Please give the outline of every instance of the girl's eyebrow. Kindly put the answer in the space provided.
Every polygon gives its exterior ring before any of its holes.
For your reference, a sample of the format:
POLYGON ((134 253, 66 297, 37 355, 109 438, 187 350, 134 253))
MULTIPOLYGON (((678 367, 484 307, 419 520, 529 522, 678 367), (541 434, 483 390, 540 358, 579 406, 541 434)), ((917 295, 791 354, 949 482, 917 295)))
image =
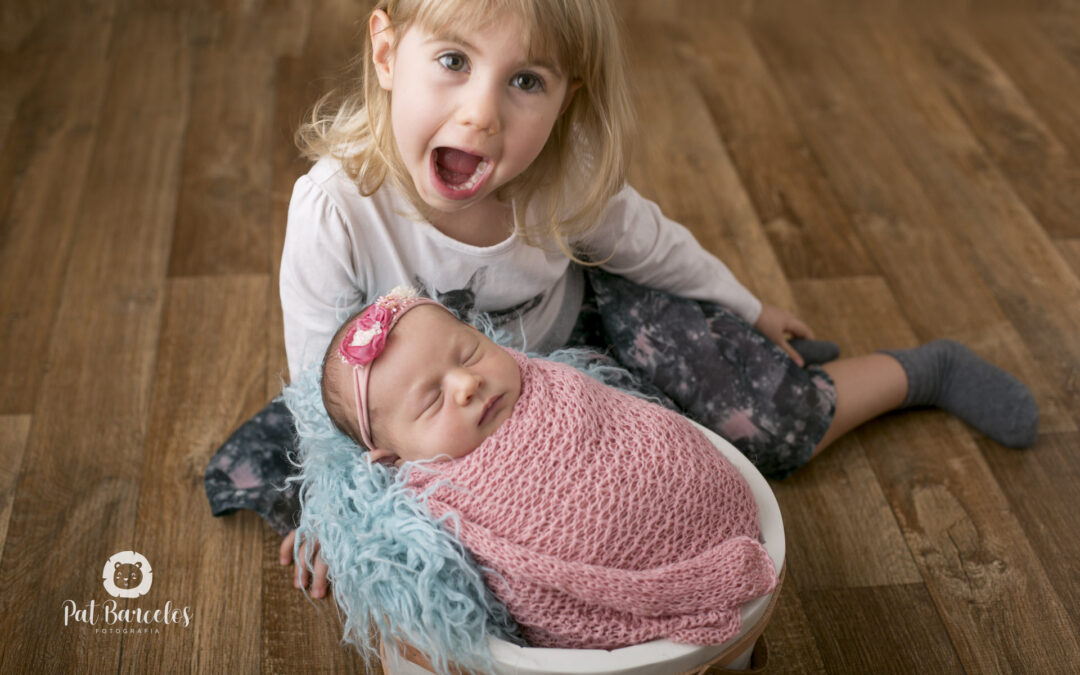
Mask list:
POLYGON ((432 32, 427 42, 434 42, 445 41, 457 43, 469 50, 475 51, 476 47, 463 37, 451 30, 443 30, 438 32, 432 32))

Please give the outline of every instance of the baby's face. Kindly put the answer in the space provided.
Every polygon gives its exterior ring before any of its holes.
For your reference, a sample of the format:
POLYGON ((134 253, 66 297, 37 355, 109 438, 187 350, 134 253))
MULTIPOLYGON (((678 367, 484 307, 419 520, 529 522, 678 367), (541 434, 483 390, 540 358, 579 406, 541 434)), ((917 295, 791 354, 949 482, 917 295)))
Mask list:
POLYGON ((373 441, 378 447, 394 452, 399 459, 409 461, 446 456, 456 459, 474 450, 509 417, 521 391, 521 374, 516 362, 507 352, 473 328, 459 321, 441 307, 429 305, 414 308, 402 317, 388 337, 385 349, 372 366, 368 386, 373 441))

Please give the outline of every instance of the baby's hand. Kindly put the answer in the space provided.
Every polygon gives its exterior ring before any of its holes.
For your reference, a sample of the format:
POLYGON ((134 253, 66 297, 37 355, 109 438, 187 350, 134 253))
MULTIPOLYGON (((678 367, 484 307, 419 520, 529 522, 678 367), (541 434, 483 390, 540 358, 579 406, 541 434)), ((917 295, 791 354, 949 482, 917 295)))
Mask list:
POLYGON ((788 342, 789 337, 797 337, 813 339, 813 332, 808 326, 789 312, 780 308, 769 305, 763 305, 761 313, 754 325, 757 329, 779 346, 801 367, 805 365, 803 359, 791 346, 788 342))
MULTIPOLYGON (((317 541, 312 540, 308 542, 303 542, 300 547, 300 558, 297 562, 297 569, 293 587, 302 588, 307 587, 309 579, 309 571, 301 562, 305 557, 305 547, 311 542, 314 559, 314 573, 311 579, 310 596, 316 598, 321 598, 326 595, 327 587, 327 575, 328 569, 320 554, 320 547, 317 541)), ((282 566, 286 566, 293 562, 293 551, 296 531, 292 530, 283 540, 279 550, 279 561, 282 566)))

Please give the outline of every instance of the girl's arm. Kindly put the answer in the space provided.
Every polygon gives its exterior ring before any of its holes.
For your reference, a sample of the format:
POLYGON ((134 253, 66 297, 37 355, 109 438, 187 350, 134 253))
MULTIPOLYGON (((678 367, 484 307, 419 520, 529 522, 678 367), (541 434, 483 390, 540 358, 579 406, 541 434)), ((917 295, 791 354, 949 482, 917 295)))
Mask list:
POLYGON ((280 270, 280 292, 283 314, 285 344, 291 378, 295 379, 302 369, 320 361, 333 334, 347 315, 361 306, 364 300, 358 264, 354 258, 358 249, 353 240, 354 235, 336 204, 323 188, 305 175, 296 182, 290 203, 287 228, 280 270))
POLYGON ((758 320, 762 307, 760 301, 737 280, 725 264, 703 248, 685 227, 665 217, 655 203, 644 198, 631 187, 626 186, 611 201, 600 224, 579 244, 592 259, 605 262, 600 267, 641 284, 687 298, 721 304, 752 324, 758 320))

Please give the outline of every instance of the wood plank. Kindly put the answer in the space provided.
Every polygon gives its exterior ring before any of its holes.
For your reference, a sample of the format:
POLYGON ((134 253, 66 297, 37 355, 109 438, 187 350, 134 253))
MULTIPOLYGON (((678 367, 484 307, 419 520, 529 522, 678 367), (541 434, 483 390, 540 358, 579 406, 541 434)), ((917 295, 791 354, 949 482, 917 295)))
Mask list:
POLYGON ((31 423, 33 418, 29 415, 1 415, 0 420, 0 563, 2 563, 4 546, 8 530, 8 525, 15 492, 21 470, 31 423))
POLYGON ((311 600, 292 586, 291 576, 285 573, 278 562, 278 545, 281 541, 267 530, 262 551, 262 672, 268 675, 277 673, 288 674, 307 671, 337 673, 382 673, 377 657, 371 668, 366 668, 356 649, 341 642, 344 630, 338 608, 330 598, 311 600), (309 662, 311 655, 318 655, 314 663, 309 662))
MULTIPOLYGON (((977 672, 1026 670, 1050 672, 1060 664, 1080 662, 1080 643, 1064 604, 969 431, 956 419, 937 411, 916 411, 880 418, 856 432, 877 475, 964 668, 977 672)), ((916 342, 887 289, 878 279, 808 282, 798 285, 800 306, 811 308, 808 314, 850 336, 853 353, 866 353, 884 342, 905 335, 905 344, 916 342), (846 303, 835 303, 835 297, 846 297, 846 303)))
MULTIPOLYGON (((371 3, 340 2, 325 0, 311 8, 310 21, 304 25, 303 48, 299 53, 279 58, 276 67, 272 158, 273 164, 272 243, 265 263, 271 271, 271 286, 268 290, 267 355, 265 401, 280 393, 282 379, 289 379, 283 339, 280 301, 278 295, 278 276, 289 202, 295 180, 309 169, 310 163, 301 157, 293 141, 293 134, 316 100, 331 89, 345 84, 348 77, 357 74, 344 66, 355 56, 357 45, 362 43, 356 32, 362 27, 371 3)), ((266 534, 262 552, 262 668, 264 673, 292 673, 306 668, 308 654, 319 654, 317 669, 329 672, 364 672, 364 667, 354 648, 342 644, 343 627, 333 599, 310 600, 291 585, 295 567, 283 568, 278 563, 279 538, 266 534)))
POLYGON ((195 88, 192 93, 192 117, 184 142, 183 176, 169 270, 170 276, 217 274, 247 274, 264 272, 268 255, 266 230, 270 217, 270 118, 272 111, 272 56, 255 49, 242 51, 211 44, 199 46, 193 55, 195 88))
MULTIPOLYGON (((784 0, 747 0, 746 18, 761 21, 786 21, 796 25, 803 19, 824 19, 830 21, 837 18, 854 17, 870 18, 886 22, 901 16, 915 16, 928 20, 936 20, 946 16, 964 16, 968 11, 972 0, 877 0, 871 3, 860 0, 805 0, 795 3, 784 0)), ((976 0, 983 3, 988 0, 976 0)), ((1007 1, 1023 1, 1019 0, 1002 0, 1007 1)))
MULTIPOLYGON (((652 50, 648 59, 633 64, 639 125, 649 132, 638 136, 628 180, 645 196, 655 200, 667 216, 686 226, 704 247, 726 263, 740 281, 765 302, 795 310, 791 292, 780 263, 702 97, 697 82, 688 75, 683 75, 683 60, 672 48, 652 50)), ((641 18, 669 14, 653 3, 636 3, 629 31, 653 33, 657 27, 641 18)), ((671 46, 673 40, 667 39, 659 44, 671 46)))
POLYGON ((772 82, 772 77, 754 50, 742 24, 730 21, 712 21, 707 18, 709 6, 692 5, 703 15, 686 30, 672 35, 684 62, 693 69, 714 120, 736 166, 789 280, 873 274, 878 270, 854 230, 848 213, 843 209, 819 163, 806 144, 786 104, 772 82))
MULTIPOLYGON (((1070 400, 1061 401, 1060 367, 1080 345, 1063 345, 1075 316, 1049 317, 1034 308, 1069 304, 1071 282, 1060 274, 1063 265, 1015 195, 1001 181, 974 192, 977 169, 969 163, 982 153, 961 124, 946 134, 927 124, 911 129, 927 99, 941 92, 925 81, 909 96, 898 93, 892 81, 908 78, 913 67, 897 72, 882 64, 876 50, 851 33, 865 35, 876 27, 872 23, 834 27, 826 38, 824 26, 792 33, 780 24, 755 26, 754 34, 802 121, 804 131, 821 159, 835 188, 852 210, 862 238, 870 244, 910 325, 921 338, 952 337, 970 345, 1031 385, 1042 410, 1041 429, 1071 431, 1076 425, 1070 400), (999 201, 1004 198, 995 191, 1008 194, 1010 213, 991 213, 973 201, 999 201), (1040 288, 1027 269, 1053 278, 1054 289, 1040 288), (963 141, 964 152, 951 152, 948 146, 963 141), (1040 325, 1038 332, 1024 320, 1040 325), (960 208, 957 195, 966 196, 960 208), (1056 339, 1041 333, 1049 329, 1056 339)), ((957 119, 951 108, 935 112, 957 119)))
MULTIPOLYGON (((797 583, 789 573, 784 583, 772 617, 764 632, 764 637, 768 644, 770 656, 769 672, 778 675, 788 673, 798 674, 825 673, 825 666, 801 601, 797 583)), ((789 570, 800 562, 788 555, 789 570)))
POLYGON ((1080 158, 1072 155, 1047 126, 1014 83, 979 47, 967 32, 950 23, 923 30, 917 51, 934 70, 935 79, 942 84, 949 101, 960 113, 972 133, 1044 230, 1052 237, 1074 237, 1080 234, 1080 221, 1075 217, 1080 211, 1080 158))
POLYGON ((637 140, 628 181, 647 198, 655 200, 666 216, 686 226, 697 238, 703 247, 719 257, 748 288, 770 302, 792 308, 789 290, 775 256, 700 96, 691 80, 662 67, 639 67, 634 72, 639 94, 640 123, 651 131, 637 140))
MULTIPOLYGON (((12 509, 0 579, 6 591, 0 599, 0 628, 20 640, 4 642, 0 672, 18 672, 38 668, 80 671, 117 670, 120 642, 94 634, 90 625, 68 626, 60 639, 61 605, 70 598, 81 604, 102 596, 99 573, 110 554, 131 548, 163 283, 178 185, 179 141, 185 124, 189 71, 187 52, 176 15, 150 12, 121 16, 110 52, 114 70, 106 92, 99 131, 78 211, 70 261, 57 315, 34 357, 44 352, 50 367, 41 382, 33 427, 28 440, 22 476, 12 509), (49 579, 47 584, 25 584, 28 578, 49 579)), ((55 179, 68 173, 59 169, 55 179)))
MULTIPOLYGON (((18 143, 18 137, 11 137, 10 130, 17 117, 20 104, 28 92, 41 77, 46 62, 52 55, 40 53, 25 54, 21 53, 17 54, 0 51, 0 156, 6 155, 8 143, 18 143)), ((13 190, 12 180, 2 180, 0 184, 0 219, 6 215, 13 190)))
POLYGON ((272 244, 268 253, 273 283, 270 299, 271 311, 268 329, 271 349, 268 364, 268 398, 280 393, 282 380, 287 382, 289 376, 282 329, 283 323, 278 290, 280 263, 286 230, 288 207, 295 181, 310 168, 310 162, 302 157, 294 141, 294 135, 301 122, 309 118, 312 106, 324 95, 333 90, 341 91, 358 82, 361 75, 354 60, 366 26, 365 18, 373 5, 372 0, 345 3, 326 0, 311 9, 303 21, 297 48, 278 60, 276 67, 273 135, 272 202, 272 244), (354 28, 343 31, 343 25, 354 28))
MULTIPOLYGON (((1030 16, 1021 12, 1005 13, 978 13, 969 24, 973 33, 996 64, 1004 71, 1050 130, 1052 134, 1070 153, 1072 162, 1080 161, 1080 130, 1074 122, 1080 118, 1080 102, 1073 92, 1080 91, 1080 69, 1074 68, 1035 25, 1030 16)), ((1032 167, 1033 178, 1039 178, 1042 173, 1041 164, 1035 163, 1032 167)), ((1074 185, 1065 191, 1068 199, 1077 192, 1074 185)))
POLYGON ((1080 444, 1080 433, 1048 434, 1041 439, 1035 452, 1014 452, 992 447, 984 441, 980 443, 988 463, 1009 500, 1010 506, 1069 613, 1074 626, 1080 627, 1080 587, 1077 583, 1076 561, 1080 559, 1080 541, 1075 535, 1075 514, 1080 511, 1080 493, 1075 489, 1080 480, 1080 459, 1076 456, 1080 444))
POLYGON ((43 22, 49 8, 47 3, 0 2, 0 51, 5 53, 18 51, 25 43, 27 39, 43 22))
MULTIPOLYGON (((715 196, 701 205, 685 224, 704 246, 731 266, 740 280, 764 302, 792 310, 796 309, 784 270, 712 115, 698 79, 690 76, 673 81, 670 74, 684 71, 685 56, 678 51, 680 28, 666 25, 664 44, 674 47, 664 51, 664 63, 638 64, 634 72, 653 72, 654 91, 639 93, 640 124, 651 131, 641 141, 647 147, 645 159, 635 161, 633 170, 646 177, 643 189, 648 190, 651 182, 647 168, 665 163, 664 151, 671 143, 688 153, 690 171, 674 180, 664 197, 666 205, 693 192, 682 185, 683 181, 703 181, 702 194, 715 196), (655 133, 656 128, 662 125, 665 133, 655 133)), ((629 25, 643 35, 656 32, 656 20, 662 17, 661 26, 671 18, 668 5, 653 3, 629 25)))
MULTIPOLYGON (((874 27, 872 34, 882 57, 878 62, 872 49, 861 51, 858 81, 868 89, 875 84, 878 96, 867 99, 892 135, 907 141, 896 145, 909 165, 922 167, 920 177, 930 198, 970 246, 971 259, 984 283, 990 288, 1003 311, 1041 364, 1042 377, 1005 365, 1039 387, 1040 380, 1060 378, 1063 364, 1080 363, 1080 341, 1073 339, 1080 329, 1080 316, 1043 310, 1080 300, 1080 282, 1061 260, 1042 225, 1017 197, 1009 182, 992 166, 944 93, 932 83, 932 76, 923 68, 926 51, 916 40, 924 33, 917 29, 905 34, 911 39, 897 39, 898 30, 874 27), (890 115, 881 101, 895 98, 900 92, 890 93, 894 83, 904 88, 909 98, 918 98, 922 115, 890 115), (888 69, 895 77, 881 78, 881 71, 888 69), (1000 269, 1008 261, 1010 269, 1000 269)), ((1080 419, 1080 392, 1061 387, 1057 391, 1065 393, 1065 411, 1071 411, 1073 425, 1080 419)), ((855 40, 844 40, 844 49, 855 48, 855 40)))
POLYGON ((192 32, 195 88, 192 94, 192 119, 185 136, 183 178, 170 266, 170 276, 233 273, 264 273, 273 239, 268 236, 271 215, 272 127, 274 112, 274 62, 279 53, 298 50, 310 9, 306 3, 291 2, 272 7, 230 6, 194 25, 192 32))
MULTIPOLYGON (((15 85, 26 89, 20 96, 14 87, 9 93, 19 97, 0 159, 0 271, 0 305, 4 312, 0 335, 0 414, 30 414, 43 373, 41 351, 51 331, 75 232, 79 204, 94 143, 103 97, 111 68, 105 49, 112 31, 107 25, 96 35, 89 29, 100 28, 101 17, 78 16, 86 19, 86 33, 73 33, 78 39, 69 49, 14 55, 4 68, 27 64, 26 81, 15 85)), ((111 11, 108 3, 103 3, 97 11, 106 15, 111 11)))
MULTIPOLYGON (((1073 6, 1069 12, 1067 7, 1059 7, 1054 10, 1039 12, 1033 17, 1033 21, 1076 70, 1080 71, 1080 13, 1073 6)), ((1066 4, 1069 0, 1062 0, 1066 4)))
MULTIPOLYGON (((789 555, 800 562, 789 570, 789 576, 797 579, 800 590, 920 583, 922 578, 907 547, 894 516, 857 438, 849 437, 840 441, 789 478, 772 484, 784 516, 789 555)), ((803 298, 803 294, 796 282, 796 295, 803 298)), ((817 316, 817 310, 811 306, 808 310, 817 316)))
POLYGON ((1080 239, 1058 241, 1057 246, 1059 251, 1076 276, 1080 279, 1080 239))
POLYGON ((830 672, 845 673, 894 673, 901 675, 914 672, 944 674, 966 672, 948 639, 948 634, 935 610, 933 601, 921 583, 905 586, 882 586, 820 590, 804 594, 804 604, 824 660, 830 672))
POLYGON ((180 671, 247 672, 258 669, 260 654, 260 556, 262 536, 277 538, 250 513, 220 521, 209 516, 203 479, 206 464, 230 432, 264 404, 265 305, 268 277, 264 275, 178 278, 169 283, 162 318, 140 484, 137 523, 132 546, 150 560, 155 572, 153 595, 159 605, 169 598, 175 605, 192 607, 192 625, 163 627, 160 639, 122 636, 122 669, 145 673, 166 662, 180 671))

